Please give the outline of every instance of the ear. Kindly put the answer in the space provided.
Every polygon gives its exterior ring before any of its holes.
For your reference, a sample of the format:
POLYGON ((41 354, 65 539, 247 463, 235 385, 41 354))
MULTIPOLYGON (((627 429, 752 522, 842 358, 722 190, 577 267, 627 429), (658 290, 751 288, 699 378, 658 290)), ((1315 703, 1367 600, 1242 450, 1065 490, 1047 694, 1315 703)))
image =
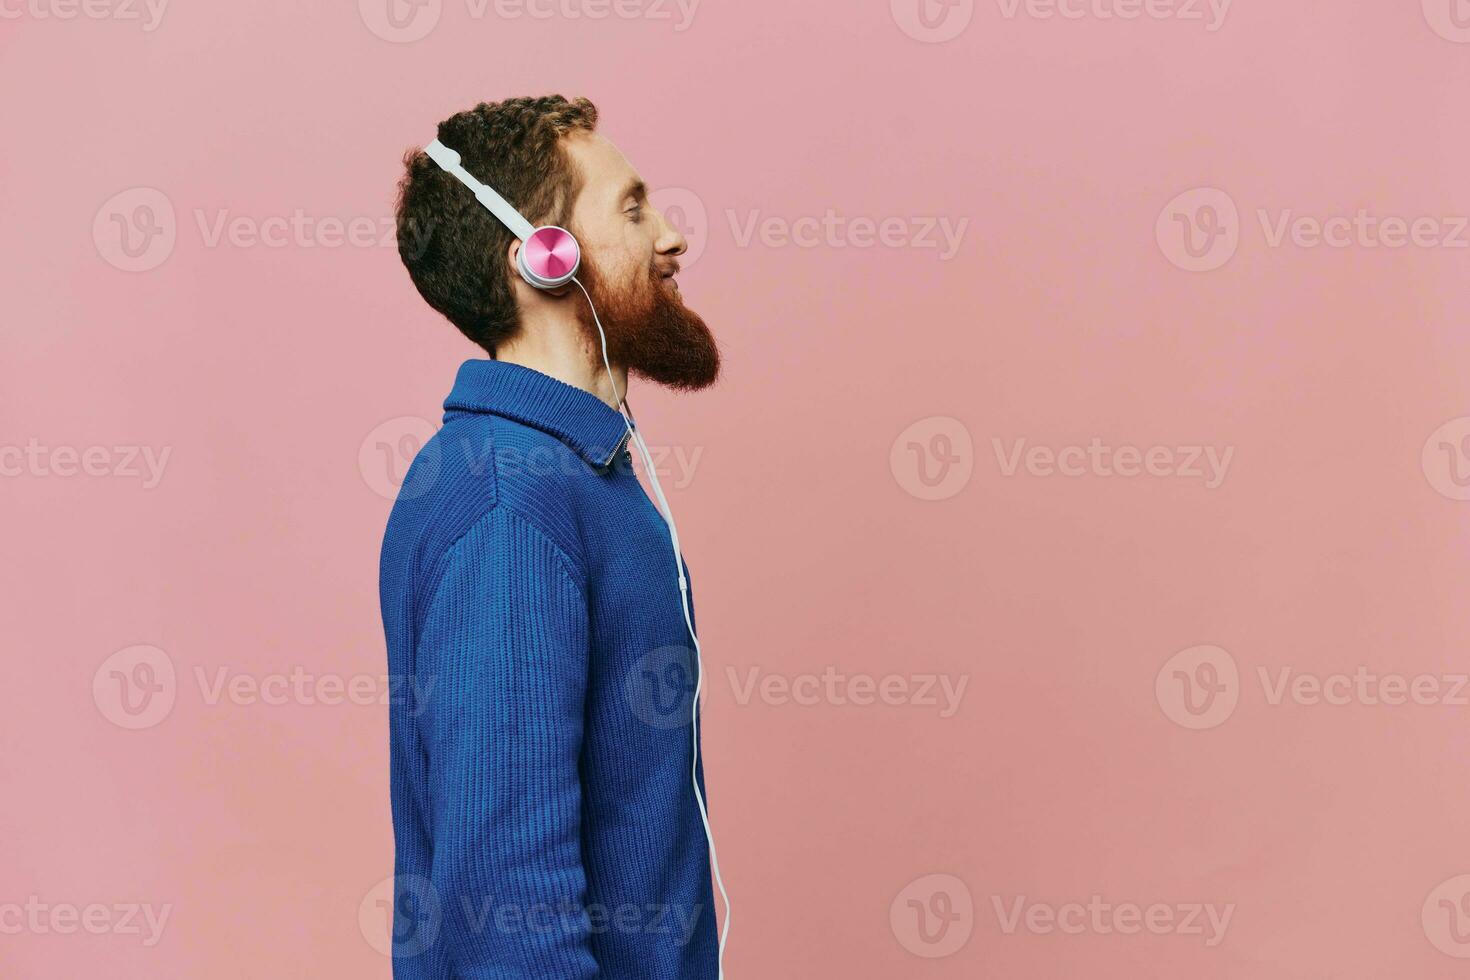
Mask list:
POLYGON ((506 259, 511 279, 511 286, 519 304, 523 307, 544 298, 562 298, 576 291, 576 287, 570 283, 552 290, 540 289, 530 284, 520 273, 516 258, 522 245, 521 240, 517 238, 512 240, 506 251, 506 259))

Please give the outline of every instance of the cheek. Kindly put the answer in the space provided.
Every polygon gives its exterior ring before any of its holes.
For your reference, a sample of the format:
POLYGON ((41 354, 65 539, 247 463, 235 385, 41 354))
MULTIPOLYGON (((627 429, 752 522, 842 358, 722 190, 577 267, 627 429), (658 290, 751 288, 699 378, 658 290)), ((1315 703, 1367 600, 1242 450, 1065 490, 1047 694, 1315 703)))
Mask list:
POLYGON ((655 237, 651 222, 646 218, 640 222, 625 221, 617 240, 617 255, 613 258, 623 272, 650 267, 653 261, 655 237))
POLYGON ((630 223, 629 231, 605 240, 599 246, 589 245, 584 247, 602 276, 613 282, 625 282, 632 277, 646 275, 652 264, 654 254, 651 239, 640 229, 630 223))

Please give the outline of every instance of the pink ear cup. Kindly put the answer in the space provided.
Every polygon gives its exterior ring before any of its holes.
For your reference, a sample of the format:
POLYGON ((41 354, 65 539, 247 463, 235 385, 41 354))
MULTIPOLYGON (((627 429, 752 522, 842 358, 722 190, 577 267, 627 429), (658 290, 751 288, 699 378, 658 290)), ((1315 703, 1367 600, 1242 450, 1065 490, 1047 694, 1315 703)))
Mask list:
POLYGON ((579 266, 580 250, 575 238, 568 232, 556 226, 545 226, 535 230, 523 243, 518 257, 525 270, 531 273, 533 285, 544 286, 560 285, 570 280, 579 266))

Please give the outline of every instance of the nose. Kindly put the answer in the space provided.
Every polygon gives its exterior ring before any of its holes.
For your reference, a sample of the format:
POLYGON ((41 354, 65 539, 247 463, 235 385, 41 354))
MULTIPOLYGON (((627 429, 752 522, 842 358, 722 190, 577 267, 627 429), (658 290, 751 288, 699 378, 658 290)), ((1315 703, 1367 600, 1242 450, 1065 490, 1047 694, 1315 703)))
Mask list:
POLYGON ((657 212, 660 225, 660 232, 654 244, 658 254, 676 256, 684 254, 687 250, 687 241, 677 227, 669 221, 662 211, 657 212))

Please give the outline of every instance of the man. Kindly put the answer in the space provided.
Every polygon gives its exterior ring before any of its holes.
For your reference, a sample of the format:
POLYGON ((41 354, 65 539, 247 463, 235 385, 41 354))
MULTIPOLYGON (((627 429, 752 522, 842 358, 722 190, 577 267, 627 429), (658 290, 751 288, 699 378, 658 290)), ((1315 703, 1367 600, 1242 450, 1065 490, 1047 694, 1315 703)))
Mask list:
POLYGON ((396 979, 707 980, 719 973, 709 853, 694 782, 704 785, 692 724, 695 653, 682 608, 669 530, 631 469, 627 427, 617 407, 631 373, 677 389, 701 390, 719 376, 719 352, 706 323, 683 303, 674 279, 686 241, 649 203, 641 179, 614 145, 595 132, 598 111, 588 100, 547 96, 483 104, 441 122, 436 137, 459 154, 464 170, 500 193, 533 224, 567 228, 582 246, 581 284, 550 291, 533 288, 515 272, 519 240, 478 203, 472 191, 418 150, 408 154, 396 212, 401 257, 422 297, 490 356, 464 362, 446 401, 443 429, 415 457, 389 519, 381 560, 381 597, 390 669, 416 696, 390 708, 392 804, 396 858, 394 937, 396 979), (589 297, 606 335, 607 368, 589 297))

